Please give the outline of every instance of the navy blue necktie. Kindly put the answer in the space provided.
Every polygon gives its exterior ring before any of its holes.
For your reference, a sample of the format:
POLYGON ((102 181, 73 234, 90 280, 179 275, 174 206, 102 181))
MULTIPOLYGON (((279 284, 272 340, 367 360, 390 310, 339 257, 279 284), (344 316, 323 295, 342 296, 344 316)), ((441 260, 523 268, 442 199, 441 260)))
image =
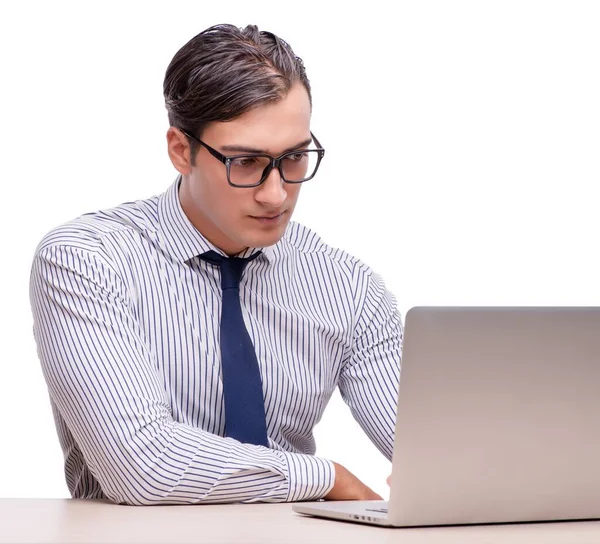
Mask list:
POLYGON ((244 323, 240 301, 239 284, 246 264, 261 253, 257 253, 249 258, 226 258, 214 251, 210 251, 201 255, 200 258, 221 268, 222 306, 220 329, 220 341, 222 361, 222 379, 225 409, 225 431, 227 436, 245 443, 268 446, 262 383, 255 349, 244 323))

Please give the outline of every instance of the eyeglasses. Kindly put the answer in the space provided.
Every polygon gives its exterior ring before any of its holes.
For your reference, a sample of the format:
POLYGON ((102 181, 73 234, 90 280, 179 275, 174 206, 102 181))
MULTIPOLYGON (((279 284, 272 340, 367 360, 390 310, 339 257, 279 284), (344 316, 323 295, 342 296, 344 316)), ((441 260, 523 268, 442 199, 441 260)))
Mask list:
POLYGON ((234 187, 250 188, 259 186, 265 181, 273 169, 277 168, 283 181, 287 183, 300 183, 310 180, 315 176, 325 152, 317 139, 311 132, 311 136, 317 148, 313 149, 300 149, 287 152, 276 158, 266 154, 244 154, 225 156, 195 136, 182 129, 178 129, 186 136, 204 146, 211 155, 226 165, 228 183, 234 187))

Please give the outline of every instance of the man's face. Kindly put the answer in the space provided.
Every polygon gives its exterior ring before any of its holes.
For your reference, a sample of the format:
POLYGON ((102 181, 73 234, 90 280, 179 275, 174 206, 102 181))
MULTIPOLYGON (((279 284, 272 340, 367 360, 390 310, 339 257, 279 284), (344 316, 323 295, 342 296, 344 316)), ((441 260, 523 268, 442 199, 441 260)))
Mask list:
MULTIPOLYGON (((294 210, 302 184, 291 184, 283 182, 277 169, 273 169, 262 185, 250 188, 239 188, 228 185, 225 165, 200 146, 195 159, 195 166, 190 165, 186 172, 178 168, 183 175, 180 194, 183 210, 194 225, 209 241, 229 255, 233 255, 249 247, 261 247, 273 245, 282 237, 294 210)), ((206 144, 228 156, 244 153, 264 153, 277 157, 287 151, 307 147, 306 142, 310 140, 310 104, 307 90, 300 84, 296 84, 282 100, 276 103, 256 108, 230 122, 216 122, 209 124, 200 137, 206 144)))

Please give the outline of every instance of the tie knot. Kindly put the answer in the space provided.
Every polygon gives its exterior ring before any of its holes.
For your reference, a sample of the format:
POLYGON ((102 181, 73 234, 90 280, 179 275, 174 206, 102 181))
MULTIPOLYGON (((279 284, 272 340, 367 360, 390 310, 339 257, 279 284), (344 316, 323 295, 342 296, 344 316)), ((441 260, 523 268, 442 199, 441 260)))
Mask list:
POLYGON ((260 251, 247 258, 237 258, 235 257, 227 258, 212 250, 200 255, 200 258, 208 262, 221 268, 221 285, 223 290, 228 289, 238 289, 245 266, 252 260, 260 255, 260 251))

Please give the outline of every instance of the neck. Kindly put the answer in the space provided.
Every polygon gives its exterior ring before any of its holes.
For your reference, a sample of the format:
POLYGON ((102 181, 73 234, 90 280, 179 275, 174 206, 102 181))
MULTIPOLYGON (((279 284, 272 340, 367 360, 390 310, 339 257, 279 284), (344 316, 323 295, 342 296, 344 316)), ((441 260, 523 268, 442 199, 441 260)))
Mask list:
POLYGON ((186 188, 186 184, 182 183, 179 188, 179 197, 183 212, 192 224, 202 235, 206 240, 229 256, 233 256, 238 254, 247 249, 247 247, 242 246, 232 241, 200 210, 194 206, 191 196, 186 188))

